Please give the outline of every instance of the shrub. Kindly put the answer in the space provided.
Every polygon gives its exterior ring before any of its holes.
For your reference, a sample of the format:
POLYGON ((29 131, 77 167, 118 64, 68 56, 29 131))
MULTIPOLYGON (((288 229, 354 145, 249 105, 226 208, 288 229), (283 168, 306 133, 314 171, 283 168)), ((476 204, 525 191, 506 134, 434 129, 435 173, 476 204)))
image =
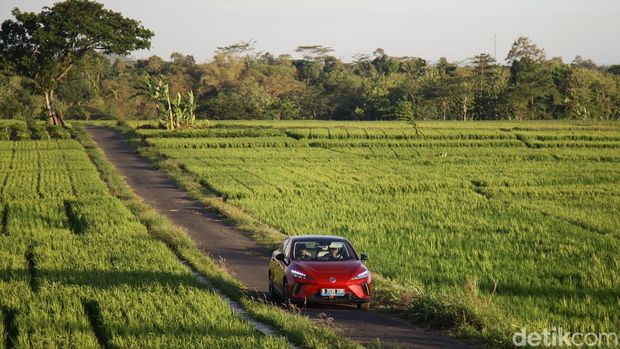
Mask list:
POLYGON ((50 139, 50 137, 48 133, 45 129, 45 125, 41 122, 31 121, 33 122, 28 122, 27 127, 30 133, 30 135, 31 139, 35 140, 39 140, 50 139))
POLYGON ((47 133, 48 131, 50 137, 54 139, 70 139, 71 135, 67 129, 61 126, 57 125, 48 125, 47 128, 47 133))
POLYGON ((11 140, 25 140, 30 138, 30 135, 26 126, 26 125, 19 123, 10 126, 10 136, 11 140))

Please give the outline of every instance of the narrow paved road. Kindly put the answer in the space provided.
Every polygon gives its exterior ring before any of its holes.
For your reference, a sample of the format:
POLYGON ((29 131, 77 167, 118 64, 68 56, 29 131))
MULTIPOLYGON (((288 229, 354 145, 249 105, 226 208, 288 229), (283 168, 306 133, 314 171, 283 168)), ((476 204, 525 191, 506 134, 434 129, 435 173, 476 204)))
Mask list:
MULTIPOLYGON (((187 231, 200 249, 216 258, 222 258, 231 272, 250 290, 265 292, 267 287, 267 270, 269 253, 252 240, 246 237, 223 219, 215 214, 208 211, 199 203, 193 200, 170 179, 147 160, 140 157, 134 152, 120 133, 112 129, 103 127, 87 126, 85 128, 104 152, 107 158, 122 174, 131 188, 147 202, 187 231)), ((416 327, 407 322, 388 315, 372 311, 359 311, 353 308, 341 307, 321 307, 303 311, 312 318, 318 317, 322 312, 327 317, 333 318, 333 325, 346 336, 361 343, 369 343, 378 338, 386 345, 404 348, 467 348, 464 344, 450 337, 416 327)))

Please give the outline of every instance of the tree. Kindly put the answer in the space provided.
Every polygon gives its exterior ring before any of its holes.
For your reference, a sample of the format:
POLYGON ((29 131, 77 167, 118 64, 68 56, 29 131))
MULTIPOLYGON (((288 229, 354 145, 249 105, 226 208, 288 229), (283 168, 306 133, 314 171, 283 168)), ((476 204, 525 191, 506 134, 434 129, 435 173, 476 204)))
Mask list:
POLYGON ((26 119, 30 117, 43 106, 44 102, 40 96, 34 96, 30 93, 31 89, 29 87, 32 83, 19 76, 13 76, 7 75, 0 71, 0 119, 4 118, 9 119, 13 118, 18 119, 26 119))
POLYGON ((482 53, 473 57, 471 60, 474 65, 476 74, 479 84, 479 88, 482 89, 485 82, 485 72, 488 72, 492 65, 496 64, 496 61, 490 54, 486 53, 482 53))
POLYGON ((307 45, 305 46, 298 46, 295 50, 295 52, 300 53, 305 60, 311 61, 318 60, 325 57, 329 53, 333 51, 333 48, 327 47, 320 45, 307 45))
POLYGON ((71 116, 82 116, 86 119, 89 119, 89 114, 87 110, 87 105, 96 98, 97 94, 95 88, 89 84, 88 80, 83 78, 80 76, 71 76, 74 74, 70 74, 68 78, 63 81, 64 82, 58 86, 57 93, 58 97, 68 105, 67 115, 71 116))
POLYGON ((519 37, 513 44, 506 58, 506 61, 511 64, 521 59, 526 58, 536 62, 540 62, 544 61, 545 57, 545 53, 544 49, 539 48, 527 37, 519 37))
POLYGON ((501 104, 501 94, 505 86, 507 78, 507 74, 506 70, 496 64, 495 60, 490 54, 482 53, 473 57, 471 60, 474 66, 474 74, 476 83, 475 92, 472 109, 472 117, 476 119, 500 119, 499 111, 501 104))
POLYGON ((214 95, 219 91, 234 86, 246 68, 245 65, 239 57, 235 55, 219 53, 214 56, 213 62, 199 67, 200 75, 200 87, 198 92, 201 94, 214 95))
POLYGON ((571 65, 587 68, 592 69, 596 69, 597 65, 590 59, 584 59, 581 55, 577 55, 571 63, 571 65))
POLYGON ((379 72, 386 75, 397 72, 399 70, 400 64, 397 60, 388 56, 382 48, 377 48, 373 53, 374 58, 371 63, 376 69, 379 72))
POLYGON ((138 60, 136 64, 137 68, 145 70, 150 74, 161 74, 165 71, 166 63, 160 56, 154 55, 145 60, 144 59, 138 60))
POLYGON ((607 78, 604 74, 597 70, 584 68, 579 66, 572 66, 563 82, 562 91, 565 108, 564 115, 570 118, 577 119, 610 119, 614 117, 616 100, 618 93, 618 89, 613 80, 607 78))
POLYGON ((251 39, 247 41, 241 41, 230 45, 224 46, 217 46, 217 53, 226 55, 230 55, 239 56, 248 55, 255 50, 256 41, 251 39))
POLYGON ((533 118, 544 118, 552 105, 550 101, 557 92, 550 73, 550 69, 545 65, 545 54, 544 50, 539 48, 527 37, 519 37, 513 44, 506 58, 507 62, 511 63, 511 74, 507 90, 504 96, 506 104, 517 119, 533 118))
POLYGON ((511 70, 510 77, 506 91, 505 98, 505 103, 511 110, 516 118, 520 120, 527 119, 538 119, 548 117, 547 113, 553 106, 551 101, 557 92, 549 69, 542 63, 537 62, 525 56, 522 60, 514 61, 511 70))
POLYGON ((459 102, 460 106, 460 113, 463 121, 468 121, 470 107, 475 95, 475 89, 474 76, 469 68, 460 68, 455 72, 455 76, 450 80, 454 86, 451 90, 454 90, 454 95, 459 102))
POLYGON ((447 120, 451 102, 456 94, 455 87, 457 87, 453 74, 456 69, 455 65, 449 63, 443 56, 439 61, 436 67, 431 70, 423 80, 421 93, 424 99, 438 111, 443 120, 447 120))
POLYGON ((2 64, 18 74, 33 80, 37 88, 45 97, 47 110, 51 123, 65 126, 62 114, 54 107, 55 92, 61 81, 66 78, 72 67, 88 53, 97 50, 105 54, 128 55, 132 50, 149 48, 153 32, 143 27, 138 21, 124 17, 119 13, 104 9, 102 4, 86 0, 68 0, 49 7, 44 7, 40 13, 22 12, 16 7, 12 12, 15 20, 9 19, 3 22, 0 31, 0 59, 2 64))
POLYGON ((187 97, 179 92, 176 93, 176 98, 171 97, 169 83, 166 78, 160 76, 156 78, 152 77, 147 71, 144 72, 145 82, 140 88, 139 94, 149 98, 156 107, 159 114, 158 123, 163 127, 172 130, 182 127, 194 126, 196 117, 196 101, 192 90, 187 92, 187 97))
POLYGON ((423 75, 429 68, 428 63, 424 59, 416 57, 402 57, 398 59, 400 63, 399 67, 399 71, 403 73, 408 74, 411 78, 416 79, 423 75))
POLYGON ((436 66, 439 71, 443 76, 452 74, 457 68, 456 64, 450 63, 447 59, 446 57, 440 57, 436 65, 436 66))

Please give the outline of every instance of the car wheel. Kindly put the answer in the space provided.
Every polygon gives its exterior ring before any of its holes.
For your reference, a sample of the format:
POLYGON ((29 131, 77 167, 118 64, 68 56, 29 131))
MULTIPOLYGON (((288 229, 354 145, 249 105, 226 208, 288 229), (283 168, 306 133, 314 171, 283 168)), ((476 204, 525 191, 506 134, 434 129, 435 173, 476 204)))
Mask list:
POLYGON ((283 295, 282 299, 285 305, 285 306, 289 307, 290 301, 288 293, 288 285, 286 280, 284 280, 283 283, 283 295))
POLYGON ((268 284, 268 299, 271 300, 275 300, 276 298, 276 296, 274 292, 274 288, 273 281, 271 275, 271 273, 269 273, 268 284))
POLYGON ((369 310, 370 306, 370 302, 366 302, 362 303, 358 303, 357 305, 357 308, 361 310, 369 310))

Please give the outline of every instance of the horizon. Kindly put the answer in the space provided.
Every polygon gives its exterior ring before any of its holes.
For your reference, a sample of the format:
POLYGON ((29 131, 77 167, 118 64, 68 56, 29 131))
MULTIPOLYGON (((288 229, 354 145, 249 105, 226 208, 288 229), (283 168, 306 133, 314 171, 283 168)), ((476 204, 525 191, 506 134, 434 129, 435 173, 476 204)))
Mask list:
MULTIPOLYGON (((600 0, 586 4, 576 0, 563 1, 557 0, 538 1, 534 0, 514 4, 507 1, 477 0, 465 3, 454 0, 442 0, 431 3, 411 3, 400 0, 386 1, 379 7, 367 0, 355 2, 347 0, 331 4, 325 0, 296 2, 293 6, 281 0, 262 1, 248 0, 202 2, 198 0, 185 1, 182 5, 161 0, 124 2, 120 0, 102 1, 105 7, 142 22, 145 27, 155 32, 151 49, 133 52, 129 56, 138 60, 156 55, 168 61, 173 51, 193 56, 197 63, 210 62, 218 47, 255 39, 257 51, 269 52, 275 55, 288 54, 297 57, 294 50, 297 46, 317 44, 332 48, 334 56, 349 63, 356 54, 371 54, 376 48, 383 48, 389 56, 419 57, 435 63, 440 57, 445 57, 451 62, 461 62, 480 53, 495 54, 494 38, 497 37, 497 62, 502 63, 514 40, 520 36, 527 36, 545 51, 547 58, 560 57, 568 64, 578 55, 592 60, 598 65, 611 65, 620 63, 620 47, 613 45, 614 35, 620 32, 620 23, 615 20, 620 14, 620 3, 607 0, 600 0), (202 23, 212 23, 213 28, 201 33, 202 23), (576 19, 588 25, 575 25, 576 19), (257 21, 262 21, 265 25, 256 26, 257 21)), ((2 21, 12 17, 10 12, 15 6, 24 11, 40 12, 43 6, 49 6, 58 1, 42 0, 31 0, 26 3, 15 0, 7 0, 0 3, 0 17, 2 21)))

